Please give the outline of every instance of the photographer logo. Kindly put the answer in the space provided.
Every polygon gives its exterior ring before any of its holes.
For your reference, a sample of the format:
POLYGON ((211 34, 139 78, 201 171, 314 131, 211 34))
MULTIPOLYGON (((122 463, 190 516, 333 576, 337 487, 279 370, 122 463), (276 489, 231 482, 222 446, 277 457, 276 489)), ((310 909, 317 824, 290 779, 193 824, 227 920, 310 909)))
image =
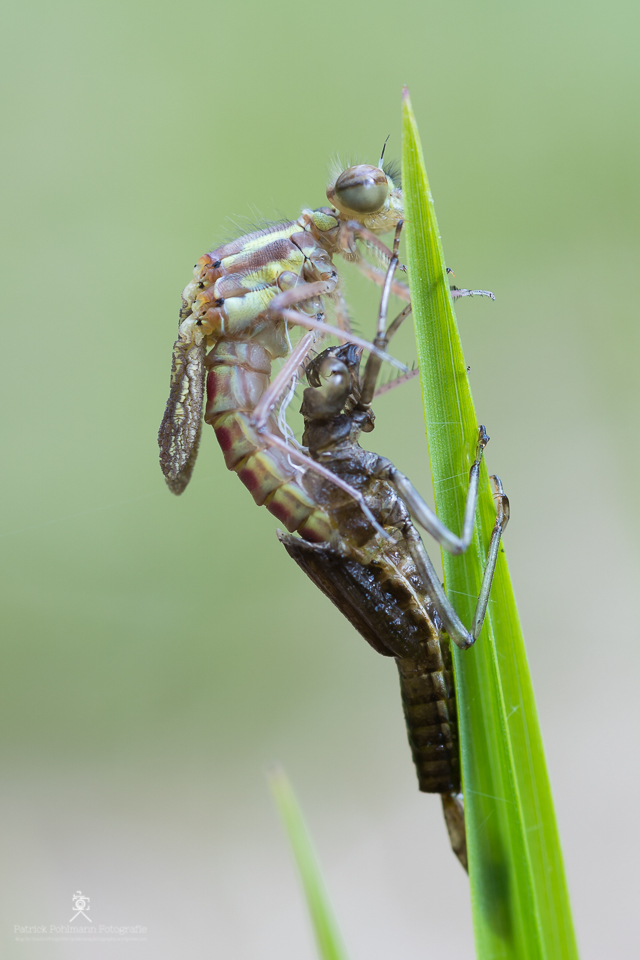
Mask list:
POLYGON ((78 890, 72 895, 73 915, 68 923, 53 922, 36 924, 26 923, 16 923, 13 927, 15 941, 48 942, 147 942, 147 925, 135 924, 94 923, 89 915, 90 909, 90 898, 78 890))
POLYGON ((86 911, 89 911, 90 898, 83 895, 81 891, 77 891, 72 897, 73 908, 76 912, 69 922, 71 923, 75 921, 78 916, 82 916, 91 923, 91 920, 87 915, 86 911))

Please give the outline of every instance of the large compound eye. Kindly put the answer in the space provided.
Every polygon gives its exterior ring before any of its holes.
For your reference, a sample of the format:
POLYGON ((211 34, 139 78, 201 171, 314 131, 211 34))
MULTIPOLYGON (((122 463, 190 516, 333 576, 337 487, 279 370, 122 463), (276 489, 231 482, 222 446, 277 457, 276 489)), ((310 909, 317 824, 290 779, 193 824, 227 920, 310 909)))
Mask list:
POLYGON ((386 175, 379 167, 363 164, 347 168, 339 177, 332 188, 339 205, 359 213, 373 213, 377 211, 385 204, 389 191, 389 187, 386 175))

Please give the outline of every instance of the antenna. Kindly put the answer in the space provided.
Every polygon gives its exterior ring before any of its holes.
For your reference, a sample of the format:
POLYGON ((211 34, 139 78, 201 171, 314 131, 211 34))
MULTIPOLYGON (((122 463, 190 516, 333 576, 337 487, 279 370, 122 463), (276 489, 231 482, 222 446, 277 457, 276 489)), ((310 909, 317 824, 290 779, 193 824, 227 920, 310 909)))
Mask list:
POLYGON ((386 147, 388 141, 390 137, 390 135, 388 135, 384 142, 378 166, 381 170, 383 166, 383 160, 386 147))

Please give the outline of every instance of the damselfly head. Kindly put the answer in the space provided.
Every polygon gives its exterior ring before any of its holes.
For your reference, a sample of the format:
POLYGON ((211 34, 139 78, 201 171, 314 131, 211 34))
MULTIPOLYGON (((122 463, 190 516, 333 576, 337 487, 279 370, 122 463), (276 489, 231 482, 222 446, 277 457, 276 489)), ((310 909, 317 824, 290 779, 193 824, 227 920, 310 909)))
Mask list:
POLYGON ((375 232, 387 231, 393 228, 402 215, 402 193, 387 172, 380 167, 367 164, 359 164, 345 169, 328 187, 326 192, 329 200, 340 212, 343 216, 360 222, 375 232))

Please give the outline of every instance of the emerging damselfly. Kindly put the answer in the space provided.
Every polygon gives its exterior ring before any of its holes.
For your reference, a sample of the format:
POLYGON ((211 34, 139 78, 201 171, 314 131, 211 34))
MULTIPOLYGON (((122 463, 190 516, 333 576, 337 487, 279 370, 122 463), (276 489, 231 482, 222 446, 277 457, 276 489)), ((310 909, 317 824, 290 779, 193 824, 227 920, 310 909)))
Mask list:
MULTIPOLYGON (((486 611, 501 538, 509 518, 509 504, 499 479, 493 476, 497 502, 497 513, 471 631, 464 626, 447 597, 412 519, 412 515, 449 553, 461 553, 468 547, 472 537, 481 459, 489 437, 481 425, 469 482, 462 536, 458 537, 443 525, 408 480, 388 459, 362 449, 358 442, 361 433, 373 430, 374 421, 371 406, 380 365, 378 356, 370 355, 362 377, 360 373, 360 349, 349 344, 327 349, 308 365, 302 412, 305 423, 303 441, 311 457, 358 492, 377 522, 376 526, 341 488, 319 475, 310 474, 305 484, 312 498, 332 521, 332 537, 317 545, 287 534, 280 537, 293 559, 379 653, 396 658, 409 740, 421 791, 440 794, 452 847, 466 869, 467 865, 463 810, 460 798, 460 770, 455 696, 449 640, 465 650, 479 637, 486 611)), ((409 311, 405 309, 386 330, 386 307, 392 274, 391 264, 382 300, 375 343, 383 348, 409 311)))
MULTIPOLYGON (((263 505, 287 527, 309 541, 322 542, 331 538, 333 526, 329 516, 310 496, 301 477, 306 471, 328 476, 325 467, 302 450, 275 411, 296 378, 298 370, 323 335, 332 334, 340 340, 370 350, 373 356, 407 370, 378 346, 353 335, 334 259, 340 257, 355 264, 368 278, 383 286, 386 272, 363 259, 358 243, 395 269, 404 269, 378 236, 398 226, 404 213, 399 179, 392 167, 383 167, 382 157, 378 166, 361 164, 344 169, 330 184, 326 192, 331 206, 304 210, 297 220, 273 225, 241 237, 202 256, 194 268, 194 278, 184 290, 177 342, 174 346, 169 399, 159 433, 161 467, 171 491, 180 495, 190 479, 199 444, 206 381, 207 401, 203 419, 213 427, 229 469, 235 471, 259 505, 263 505), (308 331, 293 347, 289 334, 302 328, 308 331), (286 358, 276 377, 271 381, 273 360, 286 358), (325 312, 330 303, 337 325, 326 323, 325 312)), ((376 528, 377 522, 356 490, 334 475, 332 480, 357 501, 376 528)), ((407 285, 391 276, 386 286, 409 303, 410 297, 407 285)), ((493 294, 452 288, 453 296, 493 294)))

